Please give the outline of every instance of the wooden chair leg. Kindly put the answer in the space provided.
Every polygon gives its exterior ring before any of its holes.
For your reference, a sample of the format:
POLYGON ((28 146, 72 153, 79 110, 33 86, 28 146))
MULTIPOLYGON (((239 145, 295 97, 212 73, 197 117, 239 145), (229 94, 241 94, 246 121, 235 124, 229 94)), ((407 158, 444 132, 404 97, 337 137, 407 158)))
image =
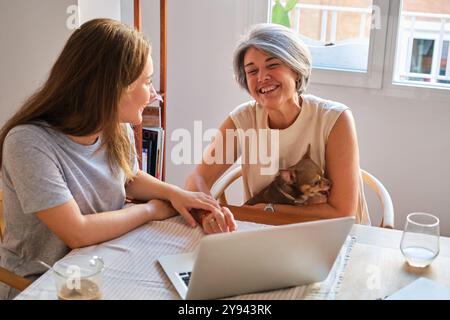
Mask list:
POLYGON ((19 276, 12 272, 4 268, 0 267, 0 282, 2 282, 20 291, 22 291, 29 286, 32 282, 32 281, 19 276))

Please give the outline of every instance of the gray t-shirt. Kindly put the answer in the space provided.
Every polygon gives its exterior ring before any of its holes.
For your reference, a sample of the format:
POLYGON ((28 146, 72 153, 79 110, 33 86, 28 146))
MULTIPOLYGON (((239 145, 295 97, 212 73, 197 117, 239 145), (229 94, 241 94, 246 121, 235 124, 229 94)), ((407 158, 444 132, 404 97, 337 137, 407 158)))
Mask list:
MULTIPOLYGON (((35 260, 41 260, 51 265, 60 259, 70 251, 69 247, 43 224, 34 213, 64 204, 73 198, 84 215, 122 209, 125 199, 125 176, 122 170, 116 175, 111 172, 107 158, 106 146, 99 149, 101 142, 101 136, 94 145, 86 146, 80 145, 63 134, 51 128, 29 124, 15 127, 8 134, 4 142, 2 171, 4 202, 5 235, 0 247, 0 265, 22 276, 34 279, 47 270, 35 260)), ((0 283, 0 299, 12 298, 17 292, 0 283)), ((138 166, 134 151, 130 150, 130 159, 133 171, 137 174, 138 166)), ((134 148, 134 136, 130 126, 126 124, 132 148, 134 148)))

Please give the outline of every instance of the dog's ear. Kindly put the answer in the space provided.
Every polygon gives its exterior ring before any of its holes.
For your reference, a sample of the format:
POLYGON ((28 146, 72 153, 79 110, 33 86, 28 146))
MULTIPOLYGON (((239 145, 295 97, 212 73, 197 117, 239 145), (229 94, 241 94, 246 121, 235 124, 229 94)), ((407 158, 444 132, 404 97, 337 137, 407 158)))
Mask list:
POLYGON ((292 185, 296 183, 296 172, 295 170, 291 170, 288 169, 284 170, 280 170, 279 172, 279 176, 283 182, 284 182, 289 185, 292 185))
POLYGON ((309 159, 311 158, 310 154, 311 144, 308 144, 307 150, 303 156, 302 159, 309 159))

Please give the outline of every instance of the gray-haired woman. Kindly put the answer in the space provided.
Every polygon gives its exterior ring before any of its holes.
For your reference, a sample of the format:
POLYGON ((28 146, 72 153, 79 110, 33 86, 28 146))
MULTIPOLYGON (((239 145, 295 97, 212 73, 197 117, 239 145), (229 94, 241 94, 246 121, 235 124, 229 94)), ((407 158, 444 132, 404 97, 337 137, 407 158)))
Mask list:
MULTIPOLYGON (((237 46, 234 56, 234 69, 237 82, 255 99, 242 104, 232 111, 220 128, 220 132, 205 152, 204 160, 187 179, 186 187, 190 190, 208 192, 214 183, 233 164, 215 161, 211 157, 223 153, 222 159, 237 159, 242 154, 242 170, 245 199, 251 198, 272 182, 279 173, 278 170, 267 175, 267 163, 262 162, 261 146, 267 142, 267 136, 275 135, 279 138, 273 146, 277 147, 271 160, 285 168, 293 166, 308 152, 311 159, 323 174, 323 178, 331 181, 331 189, 320 194, 319 201, 312 201, 302 206, 279 204, 269 207, 276 212, 273 217, 293 222, 354 215, 358 223, 370 224, 362 187, 359 164, 358 146, 353 116, 349 108, 339 103, 304 94, 311 72, 311 57, 307 48, 295 32, 282 26, 271 24, 260 24, 253 27, 237 46), (268 135, 256 134, 256 140, 248 139, 252 134, 246 134, 249 130, 266 131, 268 135), (227 130, 234 130, 238 133, 231 139, 224 139, 227 130), (259 157, 253 157, 255 149, 259 157)), ((206 233, 222 231, 214 221, 232 221, 230 209, 224 208, 220 217, 220 211, 201 215, 201 223, 206 233)), ((259 204, 252 206, 230 207, 237 219, 243 211, 250 212, 256 217, 260 215, 268 216, 264 209, 268 204, 259 204)), ((294 183, 288 179, 285 183, 294 183)))

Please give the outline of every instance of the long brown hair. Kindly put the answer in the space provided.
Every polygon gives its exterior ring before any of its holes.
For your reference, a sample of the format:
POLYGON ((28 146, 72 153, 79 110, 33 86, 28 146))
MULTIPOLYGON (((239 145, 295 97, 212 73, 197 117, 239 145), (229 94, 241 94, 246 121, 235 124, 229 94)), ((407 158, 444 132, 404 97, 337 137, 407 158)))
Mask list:
POLYGON ((112 171, 118 173, 117 168, 122 168, 128 181, 133 175, 130 165, 130 143, 125 127, 119 121, 118 103, 124 90, 138 78, 144 69, 150 53, 150 45, 141 33, 117 21, 109 19, 95 19, 85 23, 71 35, 51 70, 47 80, 23 105, 19 110, 3 127, 0 134, 0 168, 2 163, 4 141, 9 131, 16 126, 38 121, 45 122, 53 128, 67 135, 82 136, 98 133, 102 131, 103 146, 107 147, 108 159, 112 171))

